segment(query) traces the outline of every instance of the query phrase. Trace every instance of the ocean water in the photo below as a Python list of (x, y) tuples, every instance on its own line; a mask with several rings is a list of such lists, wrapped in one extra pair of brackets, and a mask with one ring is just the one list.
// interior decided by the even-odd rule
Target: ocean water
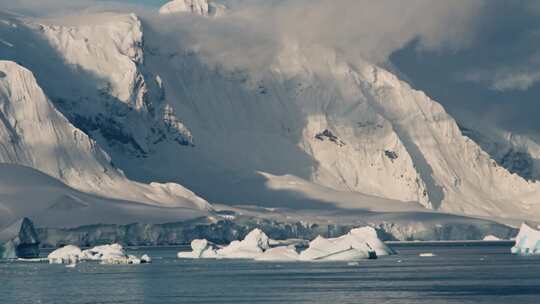
[[(80, 263), (76, 268), (33, 262), (0, 262), (0, 303), (231, 303), (448, 303), (540, 303), (540, 257), (522, 257), (509, 255), (509, 246), (468, 246), (453, 244), (442, 246), (418, 246), (394, 247), (400, 254), (375, 260), (360, 261), (358, 265), (350, 265), (346, 262), (292, 263), (277, 263), (231, 260), (180, 260), (175, 258), (177, 251), (188, 248), (145, 248), (130, 251), (137, 254), (147, 253), (154, 258), (152, 265), (101, 265), (91, 262)], [(434, 253), (436, 257), (419, 257), (420, 253)]]

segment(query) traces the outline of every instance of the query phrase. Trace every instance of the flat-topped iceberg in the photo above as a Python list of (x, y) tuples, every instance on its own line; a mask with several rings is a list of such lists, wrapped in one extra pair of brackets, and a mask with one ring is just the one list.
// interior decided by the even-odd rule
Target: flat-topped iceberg
[(319, 261), (323, 260), (332, 261), (342, 260), (345, 261), (374, 258), (378, 256), (393, 254), (393, 250), (384, 244), (377, 236), (375, 229), (367, 227), (353, 229), (345, 235), (335, 238), (326, 238), (319, 236), (309, 243), (308, 248), (299, 253), (296, 248), (295, 242), (281, 242), (270, 239), (264, 232), (259, 229), (255, 229), (248, 234), (242, 241), (233, 241), (228, 246), (220, 247), (206, 240), (195, 240), (191, 242), (192, 252), (178, 252), (178, 258), (252, 259), (263, 261)]
[(81, 261), (98, 261), (102, 264), (132, 264), (151, 263), (151, 258), (146, 254), (139, 258), (133, 255), (126, 254), (124, 248), (119, 244), (111, 244), (109, 245), (103, 245), (84, 250), (82, 250), (78, 247), (73, 245), (68, 245), (51, 252), (48, 256), (49, 263), (54, 264), (74, 264)]
[(540, 255), (540, 231), (531, 227), (525, 223), (523, 223), (517, 236), (515, 240), (515, 244), (511, 250), (512, 254), (527, 255)]

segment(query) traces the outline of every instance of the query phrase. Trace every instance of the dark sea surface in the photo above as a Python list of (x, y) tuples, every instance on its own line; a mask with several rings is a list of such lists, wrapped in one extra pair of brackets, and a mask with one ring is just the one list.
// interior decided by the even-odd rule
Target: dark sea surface
[[(346, 262), (290, 263), (277, 263), (234, 260), (180, 260), (175, 257), (177, 252), (189, 248), (147, 248), (131, 249), (130, 253), (140, 254), (147, 253), (153, 258), (153, 263), (145, 265), (102, 265), (92, 262), (79, 263), (75, 268), (36, 262), (0, 262), (0, 303), (232, 303), (520, 303), (540, 303), (540, 257), (524, 257), (509, 255), (509, 245), (493, 244), (477, 245), (454, 243), (434, 246), (417, 244), (393, 245), (400, 254), (373, 260), (360, 261), (356, 266)], [(419, 253), (434, 253), (436, 257), (419, 257)]]

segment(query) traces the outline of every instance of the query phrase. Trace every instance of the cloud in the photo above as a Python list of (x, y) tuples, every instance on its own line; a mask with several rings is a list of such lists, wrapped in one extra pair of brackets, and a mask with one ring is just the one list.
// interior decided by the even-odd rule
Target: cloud
[(465, 47), (451, 52), (449, 48), (434, 52), (418, 52), (414, 43), (394, 53), (391, 57), (391, 61), (400, 72), (405, 75), (413, 87), (424, 91), (434, 99), (442, 104), (451, 115), (460, 121), (474, 123), (483, 120), (492, 125), (514, 132), (525, 134), (540, 134), (538, 98), (540, 91), (540, 1), (521, 1), (489, 0), (475, 19), (475, 26), (470, 28), (477, 32)]
[(335, 1), (321, 0), (276, 0), (272, 1), (254, 0), (222, 0), (230, 9), (225, 17), (207, 18), (170, 16), (152, 19), (152, 24), (162, 32), (170, 35), (167, 41), (178, 41), (183, 45), (196, 49), (210, 61), (241, 67), (265, 66), (274, 61), (284, 47), (294, 45), (312, 51), (318, 49), (331, 49), (350, 59), (360, 58), (377, 63), (384, 63), (390, 54), (413, 40), (417, 40), (419, 48), (424, 50), (459, 49), (468, 45), (473, 38), (475, 18), (481, 11), (485, 4), (484, 0), (469, 0), (441, 1), (419, 0), (398, 1), (388, 0), (339, 0)]
[(200, 18), (185, 16), (158, 17), (155, 8), (134, 7), (134, 3), (144, 3), (148, 0), (19, 0), (0, 0), (0, 8), (13, 10), (39, 16), (50, 15), (59, 16), (63, 14), (110, 10), (121, 11), (135, 11), (143, 16), (163, 34), (168, 34), (167, 42), (175, 41), (182, 45), (196, 48), (212, 60), (238, 66), (249, 65), (248, 61), (266, 64), (273, 61), (284, 44), (294, 43), (311, 48), (330, 48), (350, 58), (362, 58), (369, 61), (380, 63), (386, 61), (390, 54), (416, 38), (419, 42), (419, 48), (432, 50), (443, 49), (458, 49), (468, 44), (472, 37), (475, 17), (482, 9), (485, 0), (463, 0), (443, 1), (421, 0), (396, 1), (392, 0), (271, 0), (216, 0), (229, 6), (229, 14), (222, 18)]

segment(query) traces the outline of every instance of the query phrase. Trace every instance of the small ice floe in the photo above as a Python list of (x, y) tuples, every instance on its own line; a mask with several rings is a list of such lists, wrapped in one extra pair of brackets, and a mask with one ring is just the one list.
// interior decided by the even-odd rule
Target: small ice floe
[(437, 256), (433, 253), (420, 253), (419, 256), (422, 257), (434, 257)]
[(515, 245), (511, 249), (511, 254), (526, 255), (540, 255), (540, 231), (533, 228), (525, 223), (523, 223), (517, 236), (515, 240)]
[[(394, 254), (394, 251), (384, 244), (377, 236), (375, 229), (367, 227), (353, 229), (343, 236), (335, 238), (326, 238), (319, 236), (308, 244), (308, 248), (300, 252), (297, 251), (296, 241), (279, 241), (271, 240), (264, 232), (259, 229), (255, 229), (248, 234), (242, 241), (233, 241), (228, 246), (220, 247), (206, 240), (195, 240), (191, 242), (192, 252), (178, 252), (178, 258), (191, 258), (236, 259), (251, 259), (261, 261), (351, 261), (363, 259), (372, 259), (378, 256)], [(299, 243), (305, 243), (304, 240)]]
[(142, 263), (151, 263), (152, 261), (152, 259), (146, 254), (145, 254), (140, 257), (142, 258), (140, 258)]
[(102, 264), (107, 264), (111, 265), (116, 264), (134, 264), (151, 263), (151, 258), (146, 254), (139, 258), (133, 255), (126, 254), (124, 248), (119, 244), (112, 244), (110, 245), (103, 245), (94, 247), (86, 250), (82, 250), (78, 247), (73, 245), (68, 245), (51, 252), (48, 257), (49, 264), (75, 264), (81, 261), (98, 261)]
[(46, 262), (49, 260), (46, 258), (17, 258), (16, 261), (21, 262), (34, 262), (38, 263), (42, 262)]
[(80, 248), (76, 246), (72, 245), (68, 245), (55, 250), (49, 254), (47, 258), (50, 264), (71, 264), (74, 262), (78, 262), (82, 254), (82, 252)]
[(70, 263), (72, 264), (68, 264), (64, 267), (69, 268), (75, 268), (77, 265), (77, 263)]
[(361, 265), (357, 262), (348, 262), (347, 265), (350, 266), (358, 266)]

